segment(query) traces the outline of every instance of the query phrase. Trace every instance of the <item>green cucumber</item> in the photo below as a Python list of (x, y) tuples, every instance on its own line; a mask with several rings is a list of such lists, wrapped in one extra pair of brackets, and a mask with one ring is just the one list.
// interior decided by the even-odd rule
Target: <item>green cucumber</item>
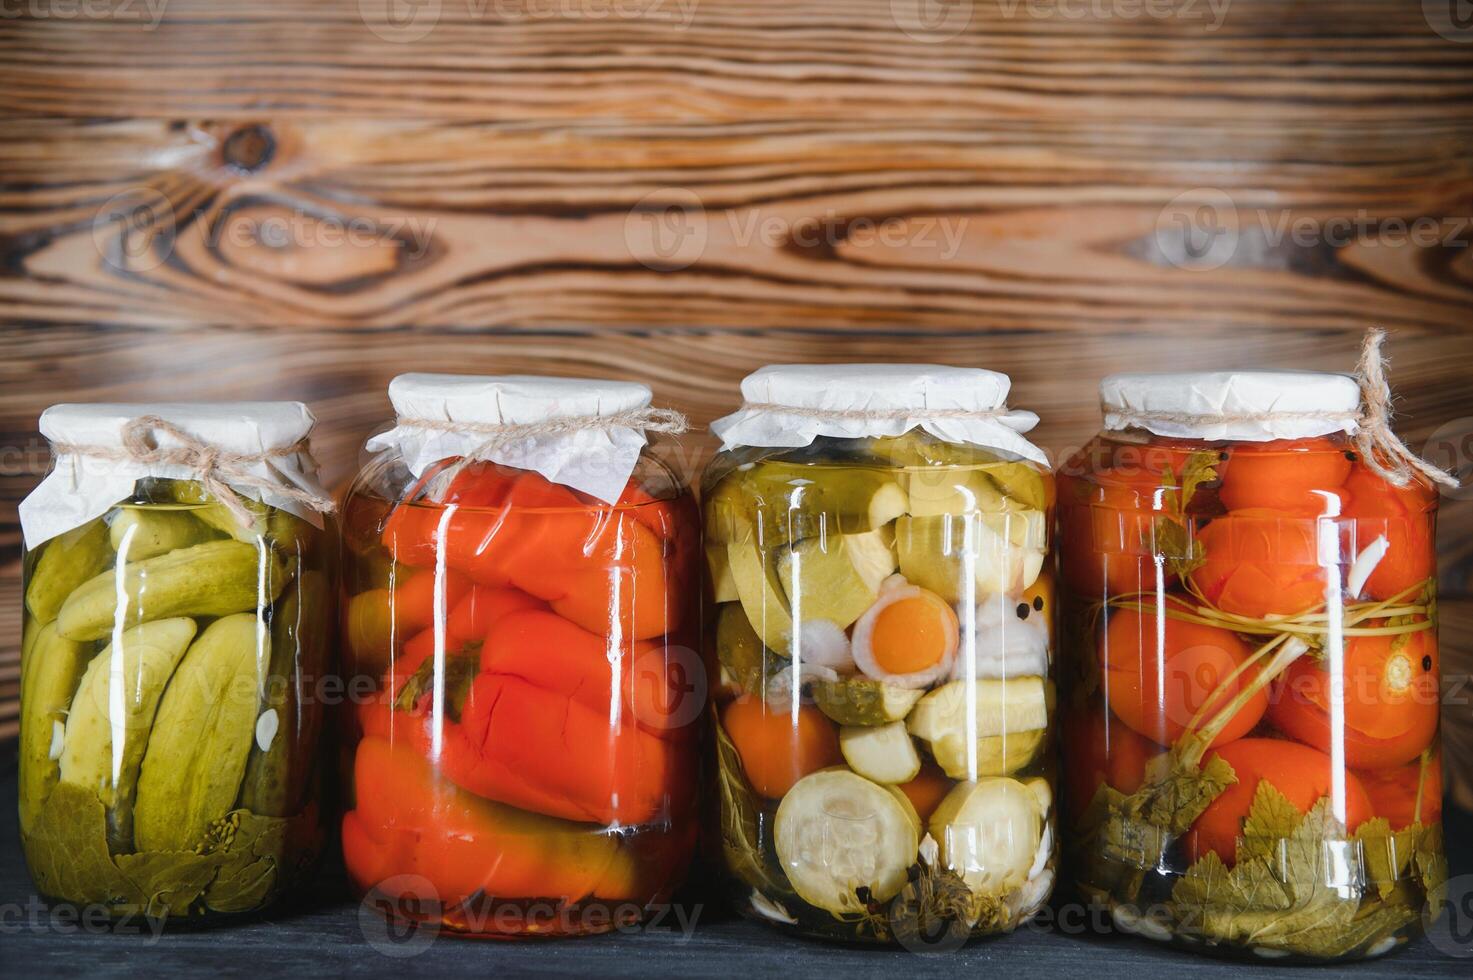
[[(57, 621), (62, 636), (79, 641), (104, 639), (120, 625), (128, 627), (147, 621), (182, 616), (221, 616), (269, 605), (280, 593), (288, 578), (288, 566), (275, 551), (231, 540), (217, 540), (184, 548), (138, 562), (127, 562), (120, 577), (110, 570), (89, 580), (73, 591), (59, 610)], [(119, 591), (126, 597), (126, 611), (120, 615), (117, 609)]]
[(105, 521), (97, 519), (53, 538), (44, 544), (27, 583), (25, 601), (27, 607), (39, 623), (46, 624), (56, 619), (65, 601), (71, 593), (111, 564), (114, 558)]
[[(142, 624), (123, 633), (119, 640), (91, 660), (70, 704), (59, 763), (59, 782), (76, 786), (98, 796), (108, 813), (108, 847), (115, 853), (133, 850), (133, 806), (139, 771), (165, 688), (196, 633), (195, 623), (189, 618), (170, 618)], [(114, 697), (121, 704), (122, 716), (114, 717)], [(122, 745), (116, 747), (114, 740), (120, 734)]]

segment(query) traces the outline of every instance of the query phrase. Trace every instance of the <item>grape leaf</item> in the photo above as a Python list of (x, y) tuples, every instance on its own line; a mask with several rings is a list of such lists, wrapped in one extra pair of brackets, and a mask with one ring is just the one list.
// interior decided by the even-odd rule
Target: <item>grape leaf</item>
[(1259, 782), (1240, 840), (1234, 868), (1229, 869), (1214, 852), (1198, 860), (1173, 888), (1172, 901), (1180, 929), (1214, 940), (1321, 958), (1333, 958), (1357, 952), (1404, 927), (1419, 915), (1414, 889), (1403, 888), (1396, 880), (1424, 851), (1434, 863), (1441, 852), (1437, 845), (1421, 846), (1438, 829), (1412, 827), (1392, 835), (1385, 819), (1370, 820), (1349, 840), (1327, 797), (1301, 817), (1285, 797), (1265, 782)]

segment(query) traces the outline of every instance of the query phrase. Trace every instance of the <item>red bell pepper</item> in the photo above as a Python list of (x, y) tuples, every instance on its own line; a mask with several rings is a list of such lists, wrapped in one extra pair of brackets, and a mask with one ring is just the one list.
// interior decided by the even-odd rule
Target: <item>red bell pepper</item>
[(354, 765), (356, 808), (345, 814), (342, 831), (343, 854), (350, 876), (365, 890), (383, 887), (392, 891), (395, 876), (418, 875), (430, 881), (441, 903), (449, 908), (479, 893), (492, 898), (549, 898), (569, 903), (588, 898), (647, 900), (639, 893), (638, 870), (633, 851), (620, 845), (618, 836), (591, 832), (587, 827), (535, 815), (474, 796), (437, 775), (433, 765), (412, 747), (371, 735), (358, 744)]

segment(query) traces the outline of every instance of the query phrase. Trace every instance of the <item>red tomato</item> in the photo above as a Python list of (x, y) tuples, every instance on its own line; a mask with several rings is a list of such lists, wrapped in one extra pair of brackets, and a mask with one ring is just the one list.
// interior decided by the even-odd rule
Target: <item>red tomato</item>
[[(1062, 574), (1074, 593), (1096, 599), (1157, 589), (1159, 573), (1150, 552), (1154, 519), (1153, 498), (1161, 476), (1143, 468), (1120, 471), (1105, 469), (1083, 478), (1059, 477), (1060, 511), (1060, 538), (1069, 546), (1061, 548)], [(1174, 578), (1162, 569), (1162, 588)]]
[[(1439, 668), (1436, 639), (1430, 630), (1398, 637), (1382, 636), (1352, 637), (1345, 645), (1342, 673), (1343, 682), (1344, 752), (1348, 764), (1357, 768), (1380, 769), (1400, 766), (1417, 757), (1431, 742), (1437, 731), (1439, 708)], [(1328, 665), (1307, 657), (1294, 662), (1277, 687), (1269, 718), (1276, 727), (1301, 742), (1329, 752), (1333, 736), (1330, 712), (1332, 703), (1331, 676)]]
[[(1386, 818), (1394, 832), (1415, 823), (1430, 824), (1440, 821), (1442, 809), (1442, 775), (1440, 751), (1434, 753), (1428, 764), (1424, 780), (1420, 759), (1400, 768), (1381, 770), (1363, 770), (1356, 773), (1371, 800), (1374, 816)], [(1418, 784), (1421, 782), (1420, 813), (1418, 809)]]
[(1221, 469), (1222, 485), (1219, 493), (1222, 503), (1230, 511), (1258, 508), (1270, 509), (1305, 517), (1332, 516), (1340, 514), (1346, 497), (1339, 489), (1349, 476), (1352, 464), (1343, 447), (1332, 439), (1318, 438), (1241, 444), (1232, 449), (1229, 459)]
[[(1107, 703), (1121, 722), (1160, 745), (1174, 743), (1194, 717), (1199, 717), (1199, 728), (1255, 678), (1254, 670), (1246, 671), (1230, 683), (1226, 679), (1251, 655), (1251, 649), (1237, 634), (1220, 628), (1181, 621), (1156, 612), (1154, 607), (1145, 613), (1113, 609), (1099, 654)], [(1267, 707), (1267, 693), (1259, 690), (1233, 717), (1211, 743), (1217, 746), (1246, 734), (1257, 724)]]
[(1436, 503), (1434, 490), (1419, 478), (1404, 488), (1398, 488), (1378, 477), (1363, 465), (1356, 465), (1345, 485), (1350, 499), (1344, 515), (1356, 519), (1357, 545), (1365, 549), (1379, 536), (1387, 537), (1389, 548), (1366, 582), (1365, 593), (1376, 600), (1388, 599), (1426, 581), (1436, 573), (1433, 511)]
[(1190, 575), (1193, 583), (1211, 603), (1226, 612), (1257, 618), (1304, 613), (1326, 602), (1327, 570), (1320, 563), (1318, 543), (1319, 529), (1313, 520), (1278, 511), (1251, 508), (1214, 519), (1197, 536), (1206, 561)]
[(1066, 760), (1065, 775), (1066, 800), (1074, 819), (1081, 817), (1103, 784), (1126, 794), (1134, 793), (1143, 784), (1147, 762), (1166, 750), (1130, 728), (1099, 705), (1092, 705), (1087, 709), (1062, 713), (1062, 730)]
[[(1209, 805), (1189, 830), (1188, 847), (1194, 860), (1210, 851), (1215, 852), (1229, 866), (1235, 863), (1237, 842), (1260, 781), (1266, 781), (1282, 794), (1302, 813), (1307, 813), (1319, 800), (1332, 793), (1332, 761), (1328, 755), (1297, 743), (1267, 738), (1251, 738), (1221, 746), (1213, 754), (1228, 763), (1236, 774), (1237, 782), (1230, 786)], [(1344, 809), (1342, 816), (1351, 832), (1372, 815), (1371, 801), (1354, 773), (1346, 771)]]

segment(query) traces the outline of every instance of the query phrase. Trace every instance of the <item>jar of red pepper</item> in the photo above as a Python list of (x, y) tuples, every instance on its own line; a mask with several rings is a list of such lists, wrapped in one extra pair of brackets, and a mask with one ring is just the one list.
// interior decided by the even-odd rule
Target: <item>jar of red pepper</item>
[(603, 932), (639, 921), (679, 883), (695, 842), (694, 784), (703, 677), (692, 634), (697, 630), (698, 514), (682, 480), (650, 450), (645, 431), (679, 431), (679, 416), (650, 408), (651, 391), (641, 384), (528, 377), (420, 375), (397, 377), (388, 388), (397, 423), (367, 443), (374, 453), (345, 498), (343, 637), (347, 671), (359, 686), (348, 722), (350, 796), (342, 827), (344, 858), (354, 885), (392, 915), (480, 935), (565, 935)]

